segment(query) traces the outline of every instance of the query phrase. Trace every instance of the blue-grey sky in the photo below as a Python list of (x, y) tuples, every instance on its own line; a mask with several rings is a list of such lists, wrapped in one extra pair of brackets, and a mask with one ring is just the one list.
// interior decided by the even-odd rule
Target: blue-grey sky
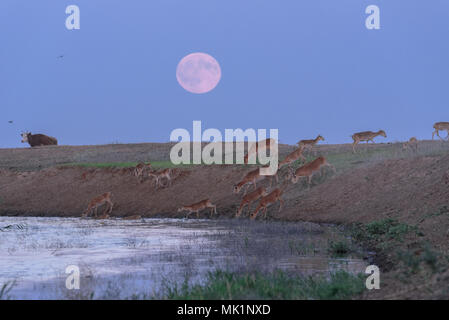
[[(0, 8), (0, 147), (26, 147), (20, 143), (20, 131), (24, 130), (56, 136), (63, 145), (103, 144), (114, 142), (131, 143), (168, 141), (171, 131), (176, 128), (192, 129), (192, 120), (202, 120), (203, 128), (216, 128), (224, 132), (224, 128), (278, 128), (280, 142), (294, 143), (300, 139), (323, 135), (328, 143), (351, 142), (350, 135), (358, 131), (385, 129), (388, 139), (378, 138), (378, 142), (404, 140), (416, 135), (419, 139), (431, 138), (433, 122), (449, 120), (449, 0), (368, 0), (283, 0), (279, 1), (255, 0), (94, 0), (1, 0)], [(200, 95), (187, 92), (176, 82), (176, 67), (181, 58), (192, 52), (210, 53), (220, 64), (223, 78), (213, 91)], [(65, 26), (65, 7), (72, 4), (78, 5), (81, 11), (81, 29), (68, 31)], [(365, 8), (372, 4), (380, 6), (381, 30), (368, 30), (365, 26)]]

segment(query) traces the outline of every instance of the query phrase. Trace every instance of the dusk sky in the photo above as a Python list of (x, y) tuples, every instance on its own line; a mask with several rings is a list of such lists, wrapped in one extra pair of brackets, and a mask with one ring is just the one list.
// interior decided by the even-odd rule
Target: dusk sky
[[(29, 147), (20, 143), (20, 131), (27, 130), (56, 137), (61, 145), (156, 142), (167, 142), (173, 129), (184, 128), (192, 132), (192, 120), (202, 120), (203, 129), (250, 128), (279, 129), (279, 142), (292, 144), (322, 134), (328, 143), (349, 143), (353, 132), (384, 129), (388, 138), (376, 138), (377, 142), (400, 141), (415, 136), (419, 139), (431, 139), (434, 121), (449, 121), (449, 1), (321, 0), (283, 0), (279, 1), (243, 0), (69, 0), (0, 0), (0, 147)], [(181, 58), (193, 52), (204, 52), (214, 57), (220, 65), (222, 77), (216, 88), (206, 94), (194, 94), (183, 89), (177, 82), (176, 69)], [(79, 6), (81, 13), (81, 30), (67, 30), (65, 7), (73, 4)], [(379, 6), (381, 30), (368, 30), (365, 26), (365, 8), (371, 4)]]

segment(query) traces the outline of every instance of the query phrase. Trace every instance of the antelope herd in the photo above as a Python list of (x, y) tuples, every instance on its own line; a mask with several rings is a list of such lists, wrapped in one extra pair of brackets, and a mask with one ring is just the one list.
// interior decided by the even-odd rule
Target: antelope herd
[[(278, 173), (273, 176), (265, 176), (261, 174), (261, 166), (246, 173), (241, 180), (233, 186), (233, 194), (238, 195), (243, 188), (243, 195), (235, 216), (239, 218), (247, 205), (250, 219), (255, 219), (261, 210), (266, 218), (268, 206), (279, 202), (279, 212), (281, 211), (284, 203), (282, 196), (289, 183), (295, 184), (302, 178), (307, 178), (307, 186), (310, 187), (314, 173), (321, 173), (322, 167), (330, 167), (335, 174), (336, 168), (328, 162), (325, 157), (320, 156), (307, 163), (303, 154), (306, 149), (310, 150), (320, 141), (324, 141), (324, 137), (318, 135), (315, 139), (301, 140), (297, 143), (298, 148), (286, 156), (278, 165)], [(156, 191), (159, 187), (171, 187), (173, 178), (173, 169), (152, 170), (151, 163), (138, 163), (132, 172), (141, 184), (146, 176), (154, 179)], [(81, 217), (88, 217), (93, 210), (96, 219), (107, 219), (112, 211), (113, 205), (111, 198), (111, 192), (107, 192), (92, 199)], [(205, 209), (210, 209), (210, 216), (217, 213), (216, 205), (212, 203), (210, 199), (205, 199), (189, 205), (184, 205), (178, 208), (178, 212), (187, 211), (186, 218), (192, 213), (196, 213), (197, 218), (199, 218), (199, 212)], [(376, 132), (368, 131), (355, 133), (351, 136), (353, 140), (352, 147), (354, 153), (356, 153), (355, 147), (361, 142), (374, 142), (374, 138), (379, 136), (388, 137), (383, 129)], [(270, 138), (257, 143), (250, 148), (243, 159), (247, 165), (249, 157), (256, 156), (261, 149), (270, 150), (275, 140)], [(442, 140), (449, 140), (449, 122), (436, 122), (433, 127), (435, 130), (432, 134), (433, 141), (435, 134)], [(274, 187), (270, 192), (273, 178), (279, 183), (278, 174), (286, 165), (288, 169), (283, 185), (279, 187)], [(402, 145), (403, 150), (411, 150), (417, 153), (418, 147), (418, 140), (413, 137)], [(261, 186), (257, 187), (256, 183), (270, 179), (269, 187)], [(101, 216), (97, 216), (97, 209), (105, 204), (105, 209)], [(128, 220), (141, 219), (140, 214), (123, 218)], [(291, 165), (299, 160), (301, 165), (295, 170), (291, 169)], [(439, 135), (439, 131), (446, 131), (448, 135), (444, 139)], [(251, 203), (259, 201), (254, 211), (251, 213)], [(443, 179), (449, 184), (449, 171)], [(166, 185), (162, 184), (162, 179), (166, 179)], [(253, 184), (254, 190), (248, 193)]]

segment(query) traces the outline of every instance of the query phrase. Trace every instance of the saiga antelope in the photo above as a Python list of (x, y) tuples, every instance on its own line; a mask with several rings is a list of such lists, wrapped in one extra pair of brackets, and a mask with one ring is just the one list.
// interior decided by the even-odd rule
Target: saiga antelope
[[(270, 179), (270, 187), (271, 187), (273, 176), (267, 175), (262, 175), (261, 176), (260, 171), (261, 167), (251, 171), (245, 175), (245, 176), (238, 184), (234, 185), (234, 194), (238, 194), (243, 187), (245, 187), (245, 191), (244, 194), (245, 196), (250, 186), (250, 184), (254, 184), (254, 189), (257, 189), (256, 182), (267, 178)], [(274, 177), (278, 182), (278, 177), (275, 173)]]
[(216, 205), (213, 205), (209, 199), (206, 199), (191, 205), (179, 207), (177, 212), (188, 211), (186, 218), (188, 218), (189, 217), (191, 213), (196, 212), (197, 216), (198, 219), (199, 217), (199, 211), (204, 210), (202, 209), (210, 208), (211, 210), (211, 218), (213, 214), (213, 213), (217, 214), (216, 207)]
[[(82, 215), (82, 217), (88, 217), (90, 213), (93, 209), (95, 217), (97, 217), (97, 210), (101, 205), (106, 204), (106, 206), (102, 216), (105, 216), (108, 210), (108, 214), (112, 212), (113, 204), (111, 200), (111, 196), (112, 194), (111, 192), (107, 192), (103, 194), (92, 199), (89, 204), (87, 208)], [(109, 210), (107, 206), (108, 206), (109, 204)]]
[(377, 132), (368, 131), (356, 133), (351, 136), (353, 140), (353, 144), (352, 145), (354, 154), (356, 151), (355, 152), (355, 147), (359, 142), (366, 141), (367, 143), (370, 141), (374, 143), (374, 138), (378, 136), (382, 136), (386, 138), (386, 134), (384, 130), (380, 130)]
[(244, 163), (247, 164), (248, 164), (248, 158), (255, 153), (257, 157), (257, 154), (259, 150), (259, 145), (262, 149), (263, 150), (270, 150), (272, 144), (275, 144), (275, 140), (273, 138), (269, 138), (255, 143), (250, 149), (244, 157)]
[(268, 195), (268, 194), (265, 187), (259, 187), (254, 191), (244, 196), (238, 209), (236, 214), (236, 218), (240, 216), (245, 205), (249, 206), (248, 207), (248, 211), (250, 208), (251, 203), (257, 200), (261, 197)]
[(151, 169), (151, 163), (138, 163), (135, 168), (134, 170), (134, 174), (139, 180), (141, 182), (143, 181), (143, 177), (145, 169), (148, 168), (150, 171)]
[(318, 135), (315, 139), (305, 140), (301, 140), (297, 143), (299, 147), (304, 146), (302, 147), (307, 148), (312, 149), (320, 140), (322, 141), (326, 140), (320, 135)]
[(164, 176), (167, 180), (167, 184), (170, 185), (171, 185), (171, 173), (172, 173), (171, 169), (168, 168), (163, 170), (157, 171), (150, 171), (148, 174), (148, 176), (155, 178), (155, 186), (157, 189), (158, 185), (159, 185), (163, 186), (161, 182), (162, 178), (164, 178)]
[(302, 153), (303, 153), (304, 150), (305, 148), (303, 145), (285, 157), (285, 159), (279, 163), (278, 168), (279, 169), (285, 165), (289, 165), (294, 162), (298, 159), (300, 158), (305, 162), (306, 160)]
[(434, 140), (434, 138), (435, 132), (439, 138), (443, 140), (445, 140), (439, 136), (439, 131), (446, 131), (447, 133), (447, 137), (445, 138), (449, 140), (449, 122), (436, 122), (433, 127), (435, 130), (432, 134), (432, 140)]
[(297, 183), (300, 178), (303, 177), (308, 177), (308, 185), (310, 185), (313, 174), (320, 171), (320, 169), (324, 166), (328, 166), (332, 168), (335, 173), (337, 171), (336, 170), (334, 166), (328, 163), (326, 159), (323, 157), (318, 157), (318, 158), (300, 167), (295, 171), (291, 170), (289, 174), (289, 178), (291, 179), (292, 183)]
[(271, 192), (267, 195), (262, 197), (260, 200), (259, 204), (253, 213), (251, 214), (250, 219), (253, 220), (255, 219), (259, 211), (262, 209), (264, 214), (264, 218), (266, 218), (267, 210), (268, 206), (275, 203), (279, 200), (280, 205), (279, 206), (279, 213), (281, 210), (284, 202), (281, 197), (283, 193), (283, 189), (281, 188), (276, 188)]
[(408, 140), (410, 141), (405, 142), (403, 145), (403, 150), (409, 149), (410, 148), (415, 152), (417, 152), (418, 148), (418, 139), (417, 141), (416, 137), (413, 137)]

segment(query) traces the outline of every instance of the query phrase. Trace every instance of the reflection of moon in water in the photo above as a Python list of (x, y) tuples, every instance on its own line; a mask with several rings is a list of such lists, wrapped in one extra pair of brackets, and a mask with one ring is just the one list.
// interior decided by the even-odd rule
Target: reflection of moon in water
[(186, 90), (190, 92), (200, 94), (208, 92), (214, 89), (220, 80), (221, 76), (221, 70), (217, 61), (210, 55), (203, 53), (193, 53), (184, 57), (177, 66), (176, 75), (178, 83)]

